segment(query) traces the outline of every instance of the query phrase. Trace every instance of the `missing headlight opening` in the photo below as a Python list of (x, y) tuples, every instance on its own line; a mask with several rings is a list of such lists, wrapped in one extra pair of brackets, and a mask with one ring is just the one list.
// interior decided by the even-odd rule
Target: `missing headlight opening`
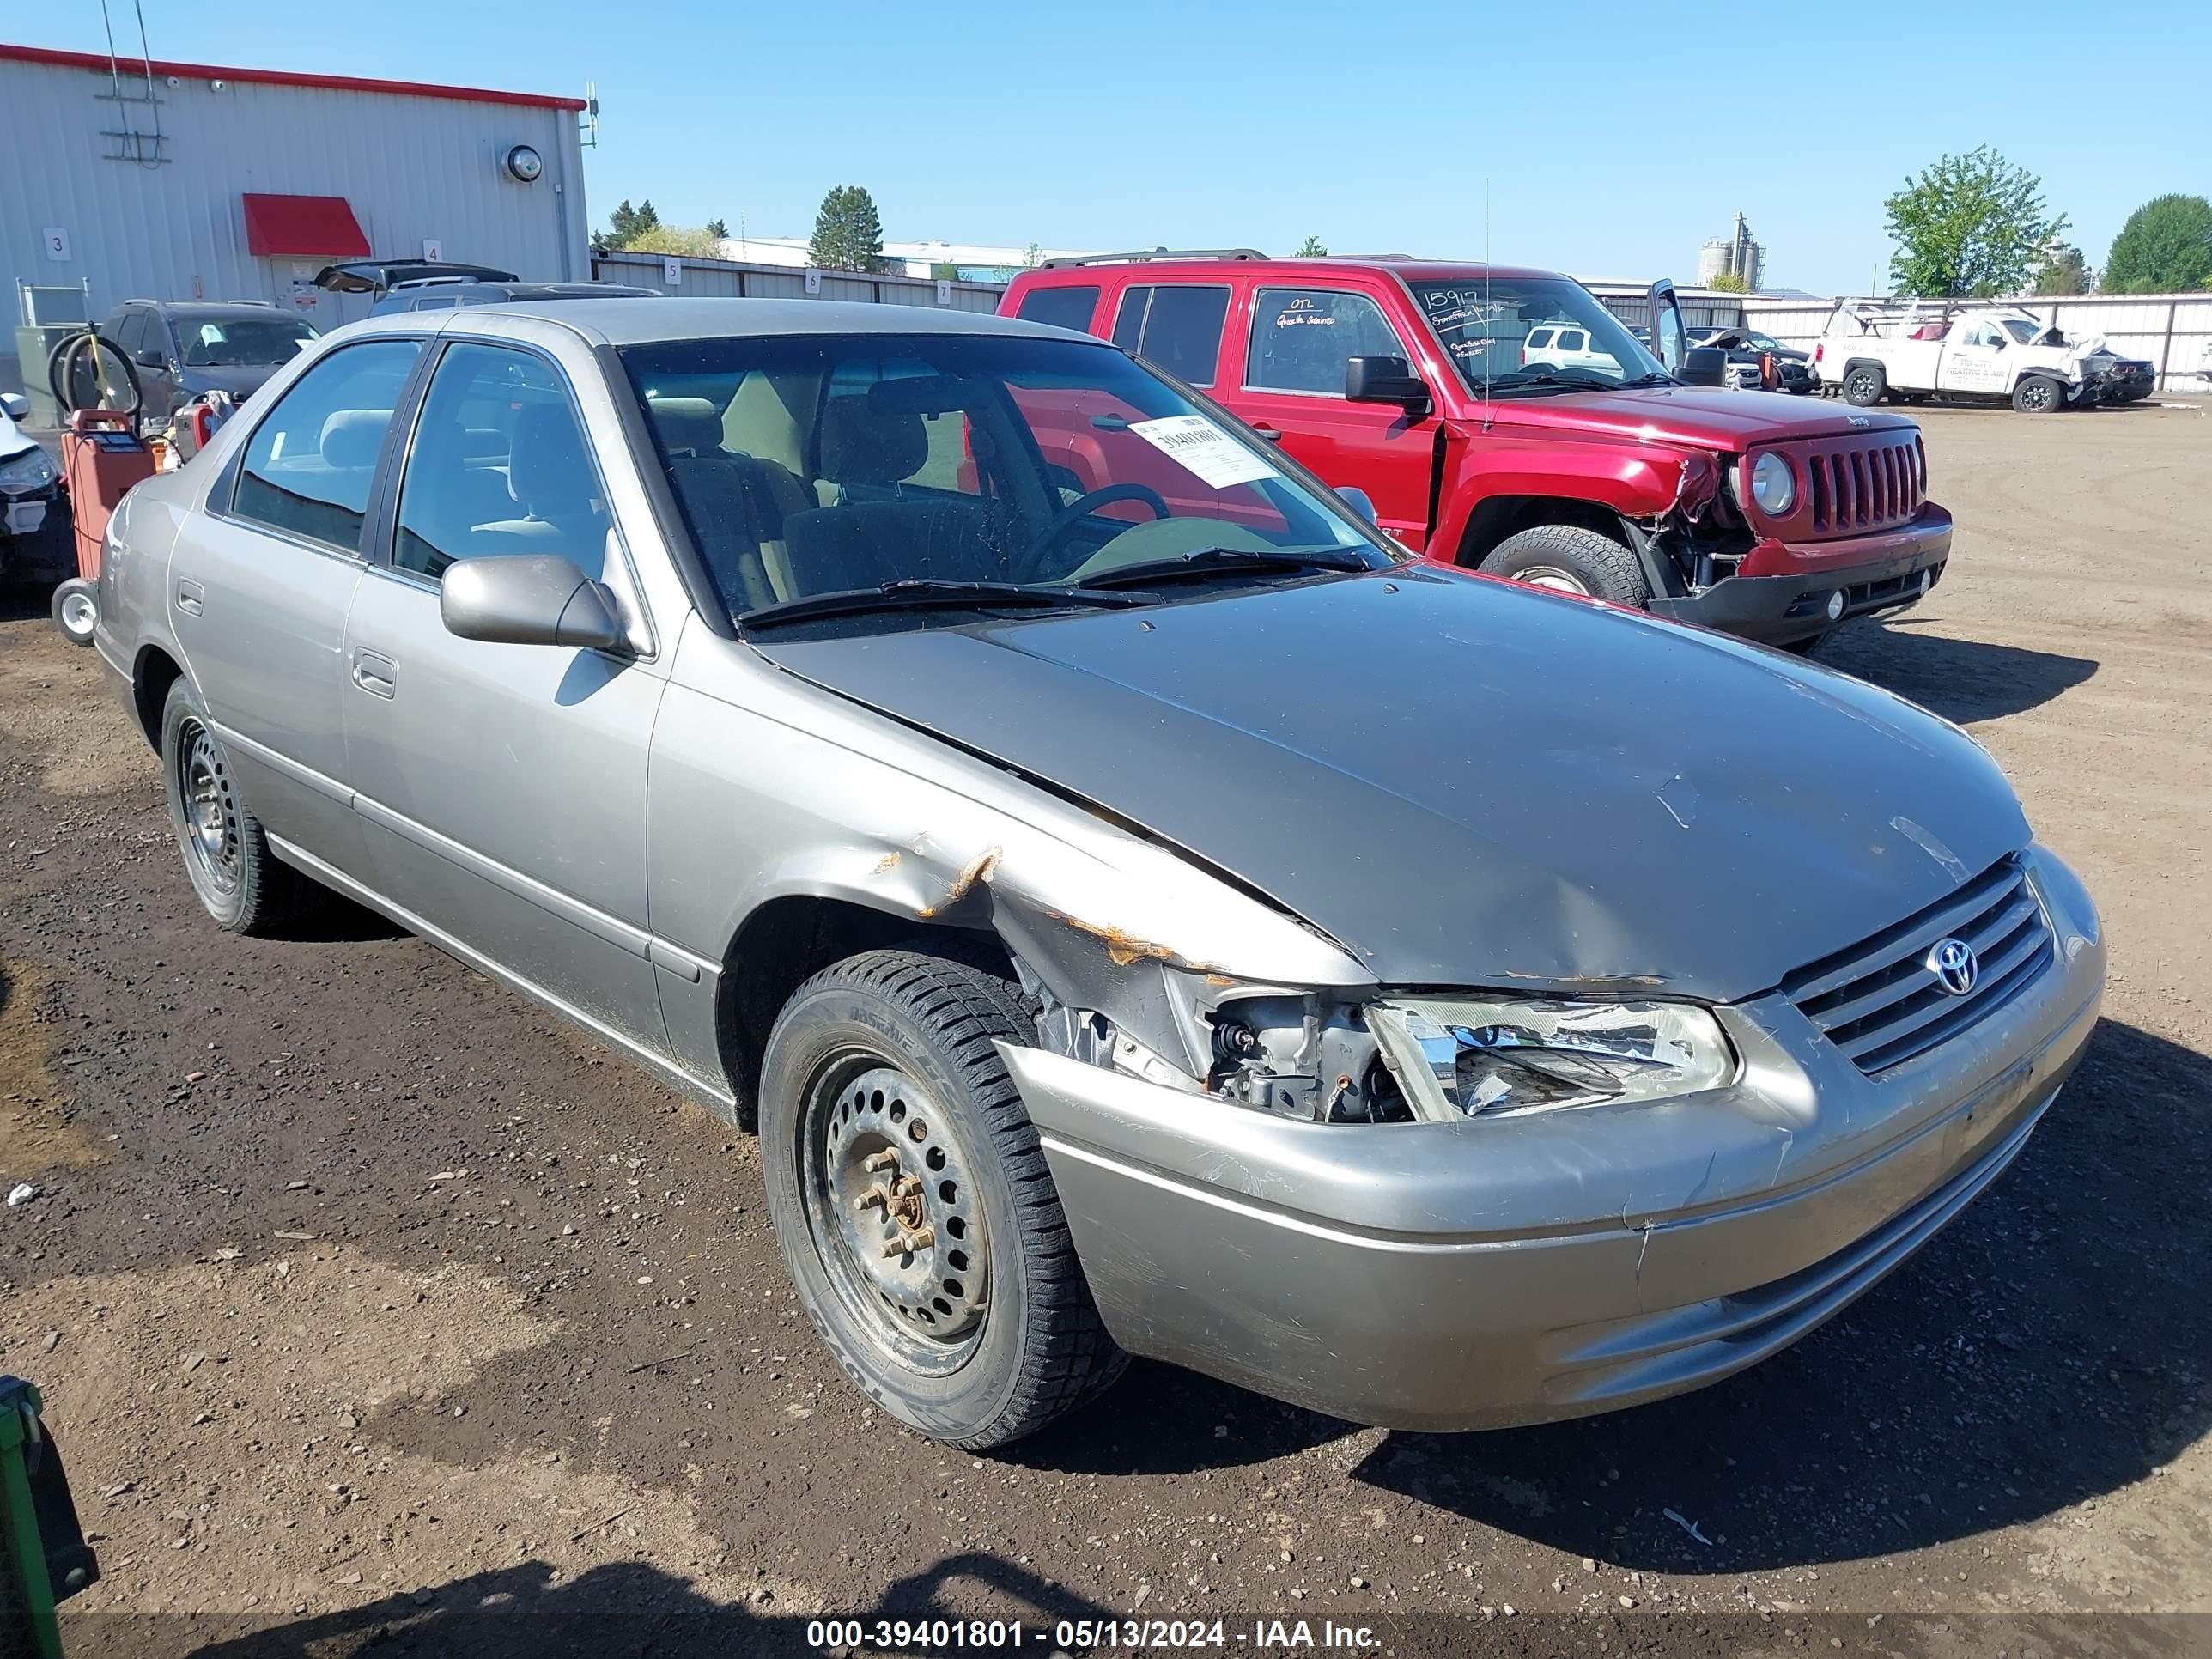
[(1260, 995), (1227, 1000), (1211, 1012), (1212, 1060), (1206, 1081), (1210, 1091), (1246, 1106), (1281, 1115), (1316, 1121), (1377, 1122), (1408, 1120), (1413, 1114), (1381, 1059), (1377, 1045), (1358, 1007), (1318, 996)]

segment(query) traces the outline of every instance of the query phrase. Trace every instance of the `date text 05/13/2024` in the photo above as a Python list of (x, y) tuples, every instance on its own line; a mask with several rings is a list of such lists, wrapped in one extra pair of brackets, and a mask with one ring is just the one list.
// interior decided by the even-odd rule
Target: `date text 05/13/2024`
[(1380, 1638), (1368, 1627), (1327, 1620), (1261, 1620), (1241, 1628), (1222, 1620), (1063, 1619), (1050, 1625), (1002, 1620), (823, 1620), (808, 1622), (808, 1646), (823, 1651), (869, 1646), (906, 1651), (985, 1651), (1027, 1649), (1069, 1655), (1144, 1650), (1223, 1649), (1231, 1644), (1259, 1650), (1331, 1650), (1356, 1652), (1376, 1647)]

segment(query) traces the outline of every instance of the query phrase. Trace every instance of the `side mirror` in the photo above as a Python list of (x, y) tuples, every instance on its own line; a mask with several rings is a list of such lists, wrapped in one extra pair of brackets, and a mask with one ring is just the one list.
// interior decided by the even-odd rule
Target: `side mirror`
[(1709, 346), (1689, 348), (1676, 376), (1685, 385), (1702, 386), (1719, 386), (1724, 384), (1728, 366), (1726, 350)]
[(624, 650), (629, 642), (611, 594), (565, 557), (518, 554), (462, 560), (447, 567), (442, 576), (440, 605), (443, 627), (457, 637), (494, 642), (611, 650)]
[(1376, 511), (1374, 502), (1367, 492), (1358, 487), (1346, 487), (1335, 490), (1340, 500), (1372, 526), (1378, 524)]
[(135, 362), (139, 367), (160, 370), (167, 368), (167, 360), (159, 349), (145, 349), (136, 356)]
[(11, 421), (21, 423), (27, 422), (30, 420), (31, 410), (27, 398), (20, 393), (0, 393), (0, 413)]
[(1346, 361), (1345, 397), (1348, 402), (1395, 404), (1417, 415), (1425, 414), (1431, 406), (1431, 396), (1425, 383), (1412, 371), (1405, 358), (1389, 355), (1350, 356)]

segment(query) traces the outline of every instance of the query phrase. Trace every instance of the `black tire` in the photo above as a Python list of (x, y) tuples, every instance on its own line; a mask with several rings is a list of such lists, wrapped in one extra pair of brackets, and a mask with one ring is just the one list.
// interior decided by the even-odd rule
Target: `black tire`
[(2050, 414), (2062, 411), (2067, 405), (2067, 390), (2063, 383), (2048, 375), (2032, 374), (2023, 376), (2015, 385), (2011, 394), (2011, 405), (2014, 411), (2024, 414)]
[(1649, 580), (1638, 558), (1631, 549), (1595, 531), (1571, 525), (1541, 525), (1517, 532), (1498, 545), (1479, 565), (1484, 573), (1594, 597), (1632, 608), (1644, 608), (1651, 595)]
[(1847, 368), (1841, 385), (1844, 400), (1856, 407), (1869, 407), (1880, 404), (1887, 391), (1886, 372), (1879, 364), (1856, 363)]
[[(777, 1018), (765, 1051), (758, 1101), (762, 1160), (770, 1217), (802, 1308), (849, 1378), (887, 1413), (929, 1437), (971, 1451), (999, 1447), (1039, 1431), (1113, 1382), (1127, 1362), (1104, 1328), (1081, 1271), (1037, 1137), (992, 1042), (1033, 1042), (1036, 1025), (1015, 985), (984, 963), (935, 953), (939, 940), (918, 949), (872, 951), (837, 963), (802, 984)], [(854, 1181), (903, 1183), (909, 1171), (899, 1162), (873, 1176), (851, 1174), (863, 1149), (868, 1159), (912, 1155), (925, 1182), (958, 1167), (968, 1177), (921, 1192), (924, 1207), (902, 1221), (854, 1197)], [(919, 1274), (921, 1297), (962, 1296), (961, 1279), (988, 1285), (962, 1306), (909, 1301), (908, 1274)], [(902, 1253), (877, 1241), (919, 1237), (923, 1227), (945, 1235)]]
[(58, 630), (73, 644), (88, 647), (93, 642), (96, 613), (96, 596), (92, 582), (74, 576), (58, 584), (50, 601), (50, 615)]
[(238, 784), (228, 759), (211, 729), (204, 703), (187, 678), (180, 677), (170, 687), (162, 714), (161, 750), (167, 802), (185, 871), (205, 911), (225, 931), (252, 936), (270, 935), (307, 909), (322, 890), (270, 851), (264, 829)]

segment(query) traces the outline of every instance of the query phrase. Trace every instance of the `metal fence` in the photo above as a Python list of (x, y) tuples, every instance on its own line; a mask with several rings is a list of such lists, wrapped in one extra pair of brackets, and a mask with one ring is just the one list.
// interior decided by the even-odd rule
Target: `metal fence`
[(890, 274), (866, 274), (631, 252), (594, 252), (592, 258), (593, 279), (654, 288), (665, 292), (698, 297), (762, 297), (838, 300), (896, 305), (937, 306), (972, 313), (994, 313), (1004, 289), (1002, 285)]
[[(2078, 341), (2099, 335), (2118, 356), (2149, 361), (2157, 368), (2159, 389), (2171, 392), (2212, 392), (2212, 294), (2146, 295), (2092, 295), (2060, 298), (1954, 302), (1954, 311), (1963, 313), (2001, 308), (2024, 309)], [(1745, 321), (1789, 345), (1810, 349), (1838, 304), (1895, 305), (1895, 299), (1771, 300), (1752, 295), (1745, 303)]]

